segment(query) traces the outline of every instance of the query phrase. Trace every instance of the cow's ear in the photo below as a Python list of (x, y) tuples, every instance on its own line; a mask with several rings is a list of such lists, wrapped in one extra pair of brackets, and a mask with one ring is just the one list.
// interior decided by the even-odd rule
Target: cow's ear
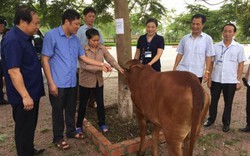
[(139, 68), (143, 68), (144, 65), (142, 64), (134, 64), (136, 65), (132, 65), (130, 68), (130, 69), (133, 68), (138, 67)]
[(130, 60), (125, 63), (125, 68), (126, 66), (128, 70), (129, 69), (133, 66), (139, 64), (141, 64), (139, 60), (137, 59), (134, 59)]

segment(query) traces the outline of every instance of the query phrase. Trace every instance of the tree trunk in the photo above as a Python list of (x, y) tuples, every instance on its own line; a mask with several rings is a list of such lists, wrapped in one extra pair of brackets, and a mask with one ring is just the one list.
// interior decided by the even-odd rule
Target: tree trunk
[[(131, 37), (129, 19), (129, 15), (128, 4), (127, 0), (114, 0), (115, 8), (115, 18), (118, 19), (123, 19), (124, 23), (124, 33), (118, 34), (116, 34), (116, 45), (117, 51), (118, 63), (123, 67), (124, 67), (126, 62), (132, 58), (131, 47)], [(124, 76), (119, 73), (118, 78), (118, 113), (123, 120), (129, 120), (132, 118), (133, 112), (133, 108), (129, 90), (126, 86)]]

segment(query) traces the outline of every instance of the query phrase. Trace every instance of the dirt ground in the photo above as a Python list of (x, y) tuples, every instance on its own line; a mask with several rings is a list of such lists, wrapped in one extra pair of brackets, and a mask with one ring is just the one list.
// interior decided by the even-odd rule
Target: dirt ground
[[(236, 92), (233, 105), (232, 116), (231, 128), (230, 132), (226, 133), (222, 132), (222, 124), (221, 119), (223, 108), (223, 101), (222, 96), (219, 105), (218, 114), (217, 119), (214, 125), (208, 128), (203, 128), (201, 131), (199, 140), (196, 143), (194, 154), (196, 156), (246, 156), (250, 155), (250, 133), (242, 133), (238, 131), (238, 128), (244, 127), (246, 118), (245, 112), (246, 88), (242, 86), (242, 89)], [(71, 149), (66, 151), (62, 151), (56, 148), (52, 143), (52, 135), (51, 112), (51, 107), (47, 96), (41, 99), (39, 117), (39, 119), (36, 132), (35, 145), (38, 148), (44, 148), (47, 150), (41, 155), (52, 156), (100, 156), (102, 155), (98, 150), (96, 146), (91, 143), (88, 139), (80, 140), (71, 139), (67, 139), (68, 143), (71, 145)], [(14, 123), (12, 118), (11, 105), (0, 105), (0, 156), (16, 156), (13, 131), (14, 129)], [(108, 105), (117, 104), (117, 87), (118, 81), (116, 77), (114, 78), (109, 78), (105, 80), (105, 104)], [(164, 156), (167, 155), (166, 148), (166, 144), (162, 143), (164, 144), (159, 145), (159, 152), (160, 156)], [(113, 134), (115, 132), (110, 129), (110, 130)], [(150, 150), (147, 155), (150, 155)], [(107, 121), (109, 118), (107, 115)], [(110, 128), (113, 127), (109, 125)]]

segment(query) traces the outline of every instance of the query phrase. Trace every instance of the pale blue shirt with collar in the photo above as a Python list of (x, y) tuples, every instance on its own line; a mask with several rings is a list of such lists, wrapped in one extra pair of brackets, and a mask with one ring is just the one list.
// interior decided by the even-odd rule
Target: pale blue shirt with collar
[[(78, 31), (77, 34), (76, 34), (80, 41), (82, 45), (83, 46), (87, 44), (88, 44), (88, 40), (86, 36), (86, 31), (90, 28), (88, 26), (84, 24), (84, 25), (81, 26)], [(97, 28), (93, 27), (95, 29), (99, 32), (100, 36), (99, 43), (103, 44), (104, 42), (104, 40), (100, 32)]]
[(214, 44), (215, 52), (216, 54), (214, 60), (214, 64), (212, 74), (212, 81), (224, 84), (227, 83), (236, 84), (238, 80), (237, 79), (238, 64), (243, 62), (246, 61), (246, 57), (244, 52), (244, 48), (243, 45), (242, 45), (237, 42), (236, 42), (233, 40), (231, 44), (227, 47), (225, 45), (223, 41), (222, 41), (218, 43)]
[(72, 35), (68, 38), (63, 31), (62, 26), (60, 26), (60, 27), (52, 29), (51, 31), (47, 32), (44, 38), (43, 45), (42, 55), (48, 56), (50, 58), (49, 61), (52, 77), (55, 83), (58, 88), (63, 88), (76, 87), (76, 79), (77, 61), (79, 57), (85, 54), (85, 52), (79, 41), (78, 37), (76, 35)]
[[(77, 32), (76, 36), (78, 37), (82, 46), (86, 45), (87, 43), (88, 45), (88, 40), (86, 36), (86, 31), (89, 29), (91, 29), (86, 25), (85, 24), (81, 26)], [(104, 42), (104, 40), (100, 32), (97, 28), (93, 27), (95, 29), (99, 32), (100, 37), (99, 39), (99, 43), (103, 44)], [(78, 60), (77, 63), (77, 68), (81, 67), (80, 66)]]
[(206, 57), (214, 56), (215, 54), (213, 46), (213, 41), (211, 37), (205, 33), (202, 32), (199, 37), (194, 38), (191, 33), (184, 36), (181, 40), (178, 46), (176, 51), (183, 56), (182, 57), (182, 58), (176, 69), (176, 70), (183, 71), (188, 71), (193, 73), (198, 77), (202, 77), (204, 73), (206, 60)]

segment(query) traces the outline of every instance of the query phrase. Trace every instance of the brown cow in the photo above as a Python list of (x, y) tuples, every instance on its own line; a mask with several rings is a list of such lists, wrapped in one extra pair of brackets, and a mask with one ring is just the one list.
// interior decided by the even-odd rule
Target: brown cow
[(158, 156), (157, 146), (159, 134), (159, 130), (162, 129), (166, 139), (169, 156), (192, 156), (194, 145), (199, 133), (210, 103), (209, 96), (200, 84), (198, 78), (193, 74), (189, 72), (179, 71), (157, 72), (152, 69), (151, 66), (142, 64), (137, 60), (132, 60), (125, 63), (128, 68), (125, 74), (131, 93), (131, 97), (135, 107), (135, 111), (138, 119), (141, 142), (138, 155), (144, 155), (145, 149), (146, 122), (149, 121), (154, 125), (152, 134), (153, 140), (153, 156)]

